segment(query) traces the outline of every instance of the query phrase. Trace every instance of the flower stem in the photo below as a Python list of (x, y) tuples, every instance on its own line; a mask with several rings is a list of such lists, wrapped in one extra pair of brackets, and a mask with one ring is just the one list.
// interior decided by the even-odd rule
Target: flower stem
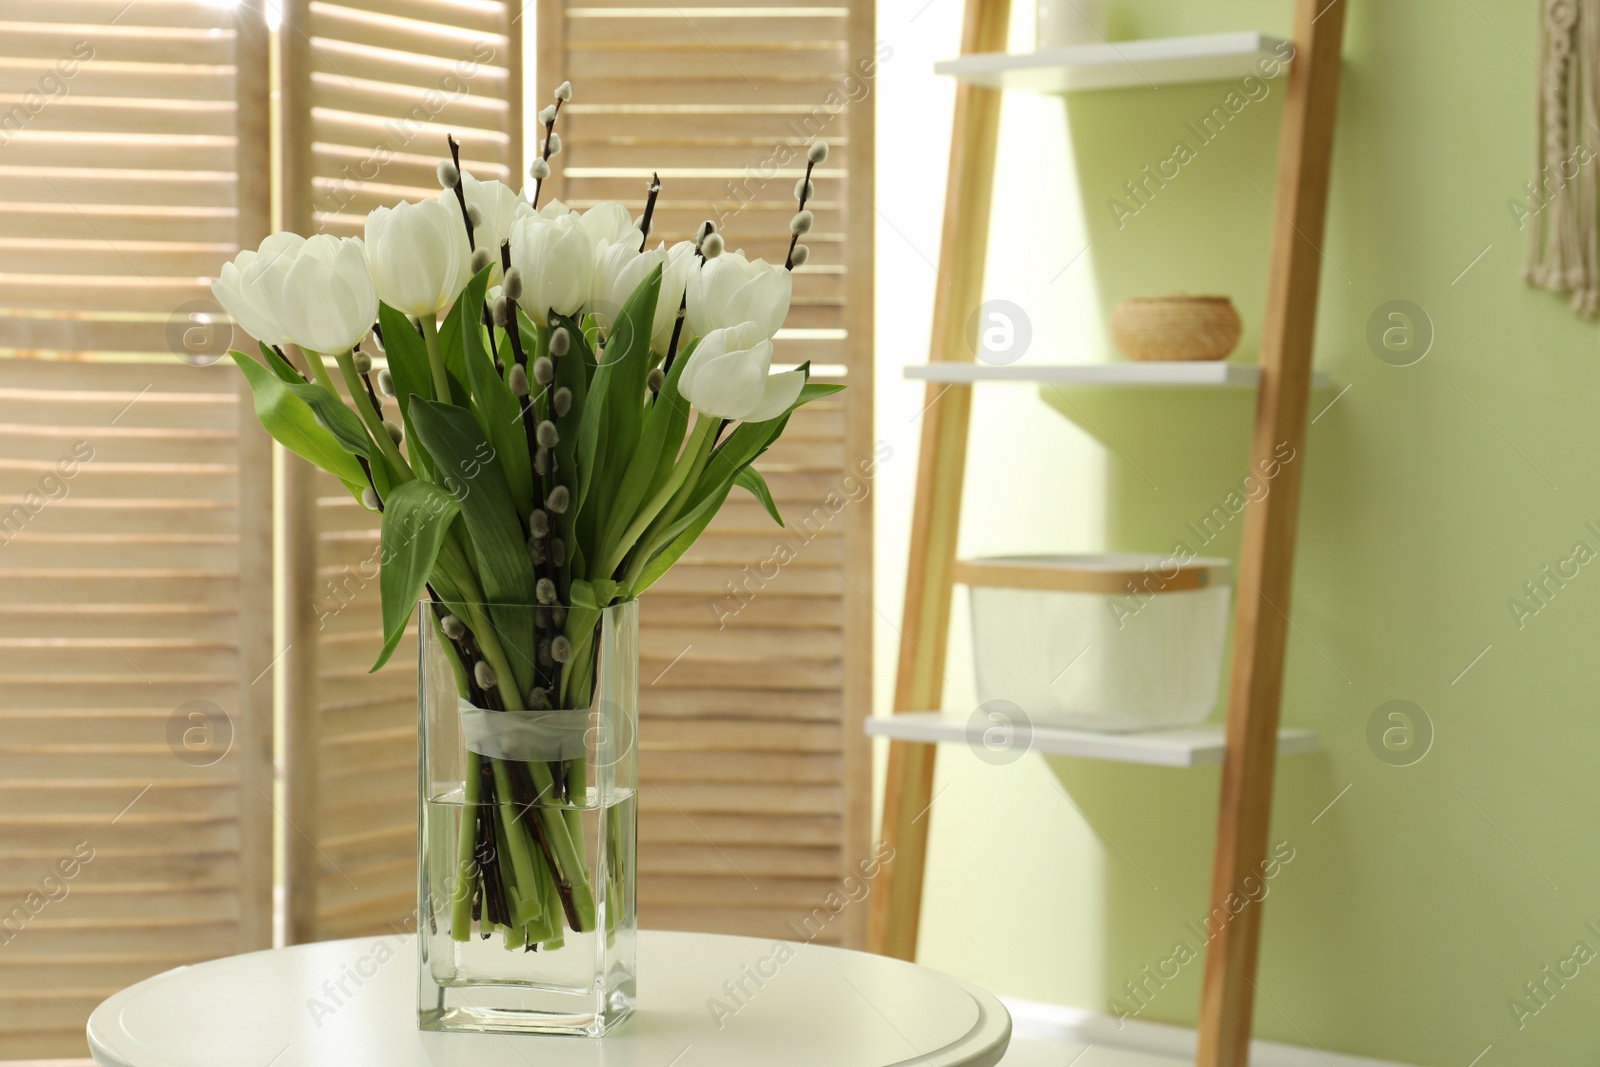
[(303, 353), (318, 383), (337, 394), (337, 389), (321, 355), (308, 349), (302, 349)]
[(442, 403), (452, 403), (452, 396), (445, 368), (444, 359), (438, 338), (437, 314), (427, 314), (419, 317), (430, 366), (435, 394), (434, 399)]
[(414, 480), (413, 472), (384, 426), (380, 414), (371, 404), (356, 372), (351, 352), (347, 351), (334, 356), (350, 393), (353, 405), (374, 439), (380, 451), (393, 469), (398, 483)]

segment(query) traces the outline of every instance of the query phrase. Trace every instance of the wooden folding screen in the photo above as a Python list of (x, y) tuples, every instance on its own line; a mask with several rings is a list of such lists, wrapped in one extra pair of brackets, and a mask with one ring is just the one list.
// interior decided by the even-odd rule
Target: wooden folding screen
[[(295, 942), (409, 928), (415, 910), (416, 648), (409, 637), (379, 675), (366, 673), (381, 643), (376, 569), (377, 523), (336, 481), (297, 461), (289, 464), (285, 505), (287, 615), (297, 656), (291, 659), (287, 714), (289, 939)], [(520, 186), (521, 128), (520, 2), (503, 0), (297, 0), (286, 5), (283, 35), (284, 226), (297, 232), (360, 235), (366, 213), (378, 205), (439, 195), (435, 164), (448, 156), (447, 133), (462, 142), (463, 167), (477, 176)]]
[(796, 272), (793, 309), (777, 345), (779, 362), (813, 361), (820, 376), (851, 386), (836, 401), (805, 409), (761, 464), (790, 528), (782, 531), (740, 490), (699, 544), (642, 602), (640, 912), (643, 925), (861, 944), (866, 930), (860, 870), (871, 873), (869, 765), (861, 728), (870, 703), (872, 482), (881, 462), (872, 440), (872, 163), (874, 78), (879, 61), (869, 0), (791, 0), (704, 8), (665, 0), (554, 0), (539, 5), (537, 104), (564, 78), (573, 81), (575, 97), (563, 110), (566, 147), (547, 192), (578, 208), (613, 198), (640, 212), (652, 170), (663, 183), (654, 234), (669, 242), (683, 239), (708, 217), (718, 222), (730, 248), (782, 262), (808, 143), (826, 138), (833, 152), (817, 173), (810, 263)]
[(191, 0), (128, 4), (123, 0), (0, 1), (0, 1059), (85, 1057), (84, 1015), (116, 989), (173, 966), (271, 944), (271, 624), (269, 443), (239, 398), (237, 372), (215, 362), (230, 341), (204, 281), (241, 245), (259, 242), (267, 227), (267, 33), (256, 3), (231, 7)]

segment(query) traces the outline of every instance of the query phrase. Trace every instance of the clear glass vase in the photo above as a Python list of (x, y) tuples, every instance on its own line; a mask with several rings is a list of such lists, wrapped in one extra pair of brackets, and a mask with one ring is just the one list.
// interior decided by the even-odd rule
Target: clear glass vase
[(563, 710), (500, 710), (519, 701), (477, 668), (474, 635), (429, 602), (420, 608), (419, 1027), (424, 1030), (604, 1034), (630, 1015), (635, 1003), (636, 937), (635, 887), (638, 669), (637, 604), (626, 602), (600, 610), (592, 645), (572, 652), (583, 691), (593, 691), (587, 706)]

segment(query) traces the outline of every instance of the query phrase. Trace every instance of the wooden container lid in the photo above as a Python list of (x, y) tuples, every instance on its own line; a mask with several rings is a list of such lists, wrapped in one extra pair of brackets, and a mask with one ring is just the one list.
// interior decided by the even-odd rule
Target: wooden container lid
[(1181, 563), (1175, 557), (1152, 554), (1117, 553), (1050, 556), (1024, 556), (990, 557), (956, 562), (954, 580), (968, 586), (1086, 593), (1115, 596), (1171, 593), (1197, 590), (1227, 583), (1230, 564), (1227, 559), (1198, 557)]

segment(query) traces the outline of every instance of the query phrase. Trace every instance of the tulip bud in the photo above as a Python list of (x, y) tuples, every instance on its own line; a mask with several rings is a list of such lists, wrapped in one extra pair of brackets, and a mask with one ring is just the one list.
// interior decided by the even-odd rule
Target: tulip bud
[(381, 511), (381, 502), (375, 490), (370, 486), (363, 489), (361, 493), (361, 504), (370, 511)]
[(484, 248), (478, 248), (473, 251), (470, 264), (472, 274), (476, 275), (489, 267), (492, 262), (491, 256), (488, 250)]
[(378, 372), (377, 381), (377, 389), (381, 395), (389, 397), (397, 396), (396, 389), (391, 371), (387, 368), (383, 368)]
[(446, 615), (440, 621), (440, 626), (446, 637), (452, 640), (461, 640), (466, 634), (466, 628), (459, 618), (453, 615)]
[(371, 372), (372, 366), (372, 360), (371, 356), (364, 352), (358, 350), (353, 353), (352, 360), (355, 371), (361, 375), (365, 375)]
[(536, 508), (529, 514), (529, 526), (531, 535), (542, 537), (549, 533), (550, 527), (548, 514), (541, 509)]
[(805, 383), (805, 371), (798, 370), (769, 375), (772, 353), (770, 336), (757, 321), (744, 321), (739, 326), (717, 329), (703, 335), (678, 376), (678, 391), (703, 415), (724, 419), (763, 422), (779, 416), (792, 407)]
[(556, 89), (554, 94), (556, 99), (563, 102), (571, 101), (573, 95), (570, 81), (563, 81)]
[(566, 387), (560, 387), (555, 392), (552, 398), (552, 407), (557, 417), (564, 417), (570, 409), (572, 398), (571, 390)]
[(665, 373), (658, 367), (651, 369), (647, 375), (647, 387), (653, 392), (659, 392), (664, 383)]
[(548, 578), (539, 578), (536, 583), (536, 598), (538, 603), (547, 605), (555, 603), (556, 593), (554, 583)]
[(550, 552), (551, 562), (558, 567), (564, 565), (566, 558), (566, 551), (564, 542), (559, 538), (552, 538), (550, 545)]
[(450, 307), (472, 276), (469, 271), (472, 255), (457, 206), (440, 198), (376, 208), (366, 218), (364, 253), (379, 300), (409, 315), (432, 316)]
[(770, 264), (761, 259), (751, 260), (736, 252), (726, 251), (721, 256), (707, 260), (688, 275), (686, 289), (686, 328), (688, 336), (704, 337), (712, 331), (749, 322), (756, 323), (763, 338), (771, 338), (782, 325), (789, 309), (792, 293), (792, 278), (782, 263)]
[(813, 165), (819, 165), (827, 160), (829, 153), (829, 145), (824, 141), (817, 141), (812, 144), (808, 151), (808, 161)]
[(507, 271), (504, 278), (503, 291), (506, 298), (513, 301), (521, 299), (523, 293), (523, 280), (521, 271), (514, 267)]
[(382, 424), (384, 428), (396, 446), (400, 445), (403, 441), (404, 435), (403, 427), (391, 420), (384, 420)]
[(548, 105), (538, 113), (537, 119), (539, 123), (546, 126), (554, 122), (557, 112), (554, 105)]
[(554, 377), (554, 369), (553, 362), (547, 357), (541, 356), (534, 361), (533, 368), (534, 379), (541, 385), (549, 385)]
[(491, 306), (491, 313), (494, 324), (501, 329), (507, 328), (509, 320), (508, 308), (504, 296), (495, 298)]
[(526, 398), (531, 392), (526, 372), (523, 366), (519, 364), (513, 364), (508, 372), (507, 381), (508, 386), (513, 395), (519, 398)]
[(810, 232), (814, 223), (814, 214), (808, 210), (800, 210), (791, 221), (790, 230), (792, 235), (803, 236)]
[(790, 261), (793, 267), (802, 267), (809, 259), (809, 247), (803, 244), (797, 244), (793, 249), (790, 257)]
[(536, 158), (529, 167), (530, 176), (537, 181), (547, 180), (551, 174), (551, 169), (548, 163), (542, 158)]
[(564, 635), (555, 637), (551, 644), (551, 655), (556, 663), (565, 663), (570, 659), (572, 652), (572, 647), (570, 642)]
[(479, 660), (474, 663), (473, 673), (475, 682), (480, 689), (488, 690), (495, 688), (497, 681), (495, 673), (486, 661)]
[(570, 493), (566, 486), (558, 484), (550, 493), (546, 501), (546, 507), (551, 513), (559, 515), (563, 514), (567, 511), (570, 501)]
[(549, 342), (549, 350), (551, 355), (557, 357), (563, 356), (569, 351), (570, 339), (567, 330), (562, 326), (552, 332)]
[(467, 218), (469, 222), (475, 230), (482, 227), (484, 222), (484, 217), (482, 212), (478, 206), (469, 203), (467, 210)]
[(795, 189), (795, 197), (799, 200), (804, 201), (813, 198), (815, 194), (814, 182), (806, 178), (802, 178), (797, 181)]
[(537, 448), (533, 458), (533, 469), (536, 474), (543, 476), (550, 473), (550, 450), (543, 448)]
[(559, 441), (559, 436), (555, 424), (548, 420), (538, 423), (535, 432), (535, 438), (538, 445), (546, 449), (553, 449)]
[(441, 160), (437, 167), (437, 177), (442, 188), (453, 189), (460, 183), (461, 178), (460, 171), (451, 160)]
[(702, 240), (700, 248), (702, 256), (706, 259), (714, 259), (721, 255), (724, 250), (724, 240), (720, 234), (710, 233)]

